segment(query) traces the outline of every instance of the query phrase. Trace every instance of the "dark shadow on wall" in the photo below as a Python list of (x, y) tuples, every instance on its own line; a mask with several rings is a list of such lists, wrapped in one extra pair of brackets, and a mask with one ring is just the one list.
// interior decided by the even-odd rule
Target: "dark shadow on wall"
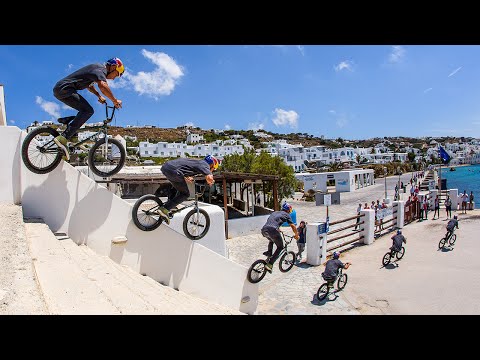
[(70, 237), (78, 244), (86, 244), (90, 234), (102, 226), (109, 217), (111, 212), (113, 194), (103, 187), (98, 184), (93, 182), (89, 185), (89, 191), (85, 194), (80, 192), (80, 185), (82, 184), (81, 173), (78, 171), (76, 182), (78, 184), (74, 196), (74, 202), (67, 230)]
[(140, 273), (146, 275), (163, 284), (178, 289), (183, 278), (188, 276), (190, 263), (194, 244), (192, 241), (179, 234), (175, 234), (175, 230), (168, 228), (166, 224), (161, 224), (158, 228), (152, 231), (143, 231), (137, 228), (131, 219), (126, 231), (127, 243), (123, 245), (118, 245), (112, 244), (109, 257), (120, 264), (124, 255), (135, 253), (138, 254), (137, 263), (137, 267)]
[[(48, 174), (42, 184), (38, 186), (33, 185), (26, 188), (22, 197), (22, 204), (23, 212), (25, 217), (38, 217), (43, 219), (53, 232), (58, 231), (65, 221), (69, 210), (70, 198), (66, 184), (66, 172), (59, 167), (52, 172)], [(41, 177), (46, 175), (37, 175)]]

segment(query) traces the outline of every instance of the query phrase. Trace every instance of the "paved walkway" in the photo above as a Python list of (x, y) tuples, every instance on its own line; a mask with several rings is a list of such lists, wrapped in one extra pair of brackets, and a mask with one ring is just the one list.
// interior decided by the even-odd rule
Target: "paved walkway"
[[(467, 299), (463, 299), (461, 294), (476, 294), (480, 291), (480, 283), (473, 278), (480, 276), (480, 268), (468, 253), (476, 254), (480, 249), (480, 243), (474, 240), (480, 229), (480, 211), (476, 210), (464, 215), (458, 213), (460, 221), (459, 240), (453, 252), (448, 251), (438, 251), (438, 242), (443, 235), (446, 223), (445, 209), (441, 209), (441, 219), (410, 223), (403, 231), (409, 241), (404, 259), (398, 262), (398, 266), (390, 265), (386, 268), (381, 267), (381, 260), (391, 243), (390, 234), (380, 237), (370, 246), (359, 246), (342, 254), (341, 260), (354, 263), (346, 272), (350, 279), (345, 289), (327, 300), (320, 302), (315, 297), (318, 288), (323, 282), (321, 275), (325, 266), (311, 266), (305, 263), (299, 263), (287, 273), (281, 273), (276, 262), (272, 275), (268, 273), (259, 285), (259, 297), (258, 314), (391, 314), (432, 313), (444, 311), (448, 313), (480, 313), (480, 308), (469, 295)], [(330, 220), (335, 221), (355, 215), (358, 204), (384, 199), (385, 185), (382, 178), (374, 185), (349, 193), (341, 193), (341, 205), (333, 205), (329, 207)], [(227, 240), (230, 259), (246, 266), (262, 256), (262, 252), (266, 250), (267, 240), (260, 235), (250, 235)], [(304, 219), (308, 222), (324, 221), (326, 214), (326, 208), (322, 206), (318, 207), (311, 203), (292, 201), (297, 213), (297, 222)], [(452, 287), (453, 295), (461, 306), (452, 305), (450, 297), (437, 296), (437, 292), (445, 294), (445, 284), (454, 282), (459, 276), (465, 280)], [(399, 181), (398, 176), (387, 178), (387, 194), (393, 198), (394, 185)], [(472, 271), (459, 275), (458, 270), (464, 266)], [(400, 179), (406, 183), (410, 180), (411, 174), (405, 174)], [(297, 251), (296, 244), (292, 243), (291, 249)]]

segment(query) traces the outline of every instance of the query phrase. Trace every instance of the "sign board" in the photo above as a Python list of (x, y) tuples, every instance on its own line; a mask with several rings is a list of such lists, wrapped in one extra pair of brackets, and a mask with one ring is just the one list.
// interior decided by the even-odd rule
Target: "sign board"
[(324, 205), (329, 206), (331, 205), (331, 195), (329, 194), (325, 194), (324, 197)]
[(327, 174), (327, 179), (334, 179), (334, 175), (332, 174)]
[(318, 232), (317, 230), (318, 235), (326, 234), (328, 231), (327, 224), (325, 223), (320, 223), (318, 226)]
[(388, 216), (393, 215), (393, 207), (389, 207), (391, 208), (386, 208), (377, 210), (376, 215), (376, 219), (378, 220), (383, 219)]

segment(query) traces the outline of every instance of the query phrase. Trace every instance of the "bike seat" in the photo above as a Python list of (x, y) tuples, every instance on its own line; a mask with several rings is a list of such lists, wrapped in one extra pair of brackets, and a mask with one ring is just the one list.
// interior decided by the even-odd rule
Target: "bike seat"
[(76, 117), (74, 116), (67, 116), (69, 117), (64, 117), (58, 118), (58, 122), (62, 124), (67, 125)]

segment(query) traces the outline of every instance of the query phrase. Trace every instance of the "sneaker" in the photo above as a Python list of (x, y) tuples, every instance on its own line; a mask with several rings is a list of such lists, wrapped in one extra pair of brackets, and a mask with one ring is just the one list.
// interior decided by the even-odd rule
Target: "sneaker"
[(157, 211), (158, 213), (167, 224), (170, 224), (170, 219), (169, 215), (170, 211), (164, 207), (159, 207), (158, 211)]
[(69, 151), (67, 147), (67, 141), (68, 141), (64, 136), (60, 135), (54, 139), (54, 141), (57, 145), (64, 153), (68, 161), (70, 159), (70, 155)]
[(264, 255), (268, 257), (271, 257), (272, 255), (272, 253), (268, 251), (264, 251), (266, 252), (263, 252), (263, 256)]
[(272, 273), (272, 271), (273, 265), (269, 263), (268, 262), (265, 266), (266, 271), (269, 271), (267, 272)]

